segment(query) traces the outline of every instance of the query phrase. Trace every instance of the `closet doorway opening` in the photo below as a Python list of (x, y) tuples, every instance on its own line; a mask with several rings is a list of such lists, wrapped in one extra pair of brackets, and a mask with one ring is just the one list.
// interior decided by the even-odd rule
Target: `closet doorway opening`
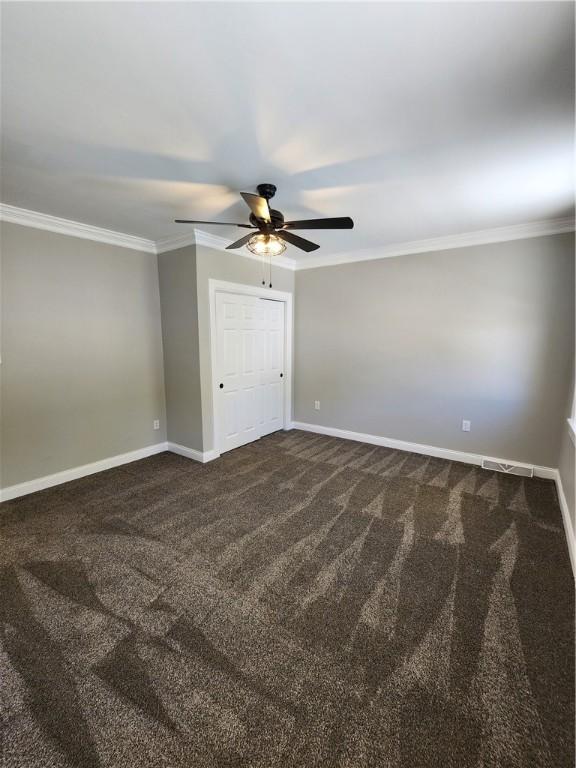
[(292, 343), (292, 294), (269, 289), (210, 280), (210, 297), (212, 378), (214, 438), (214, 448), (220, 454), (251, 442), (278, 430), (289, 428), (291, 421)]

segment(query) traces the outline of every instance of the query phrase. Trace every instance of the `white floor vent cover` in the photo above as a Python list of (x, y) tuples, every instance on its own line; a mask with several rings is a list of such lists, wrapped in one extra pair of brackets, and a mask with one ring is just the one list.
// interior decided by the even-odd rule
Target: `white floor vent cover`
[(487, 459), (483, 459), (482, 464), (482, 468), (525, 477), (533, 477), (534, 472), (533, 467), (525, 466), (524, 465), (510, 464)]

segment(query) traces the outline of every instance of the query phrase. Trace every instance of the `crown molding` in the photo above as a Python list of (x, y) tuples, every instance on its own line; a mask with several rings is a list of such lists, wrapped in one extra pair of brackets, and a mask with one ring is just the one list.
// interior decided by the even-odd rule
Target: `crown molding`
[(573, 218), (567, 217), (534, 222), (435, 238), (393, 244), (371, 249), (366, 249), (350, 252), (313, 256), (296, 263), (296, 270), (317, 268), (357, 262), (373, 260), (434, 251), (440, 251), (545, 236), (575, 231), (575, 222)]
[(218, 235), (204, 231), (205, 230), (195, 229), (195, 239), (196, 245), (200, 245), (213, 248), (219, 250), (225, 250), (227, 246), (231, 244), (233, 241)]
[[(67, 235), (155, 254), (163, 253), (192, 245), (200, 245), (222, 251), (233, 241), (198, 229), (189, 230), (186, 234), (173, 237), (168, 237), (155, 241), (102, 228), (21, 208), (7, 204), (0, 203), (0, 221), (7, 222)], [(295, 260), (282, 256), (274, 258), (274, 264), (292, 270), (296, 268)], [(237, 251), (240, 256), (261, 261), (259, 257), (244, 249)]]
[[(371, 249), (362, 249), (358, 251), (305, 257), (305, 262), (284, 256), (274, 257), (274, 265), (291, 270), (311, 269), (434, 251), (438, 251), (573, 232), (575, 228), (574, 218), (566, 217), (429, 239), (393, 244)], [(0, 203), (0, 220), (26, 226), (150, 253), (163, 253), (194, 244), (223, 251), (232, 241), (223, 237), (197, 229), (178, 236), (165, 238), (155, 241), (17, 207)], [(236, 252), (240, 256), (260, 261), (262, 258), (243, 249)]]
[(147, 239), (98, 227), (5, 204), (0, 204), (0, 220), (25, 226), (49, 231), (75, 237), (151, 253), (156, 253), (156, 246), (154, 241)]
[(186, 234), (174, 237), (169, 237), (158, 240), (155, 244), (156, 248), (156, 253), (159, 254), (175, 250), (192, 245), (196, 245), (195, 231), (193, 230), (186, 233)]

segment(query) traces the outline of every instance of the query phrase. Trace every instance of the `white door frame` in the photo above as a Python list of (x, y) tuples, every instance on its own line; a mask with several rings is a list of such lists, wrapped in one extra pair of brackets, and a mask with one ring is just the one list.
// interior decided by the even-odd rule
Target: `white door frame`
[(284, 373), (284, 429), (292, 429), (292, 379), (293, 357), (293, 294), (260, 286), (254, 286), (224, 281), (209, 279), (209, 309), (210, 325), (209, 329), (210, 343), (210, 363), (212, 394), (213, 424), (213, 444), (216, 455), (220, 455), (219, 429), (216, 386), (217, 378), (216, 364), (217, 364), (216, 293), (228, 293), (252, 296), (284, 302), (285, 306)]

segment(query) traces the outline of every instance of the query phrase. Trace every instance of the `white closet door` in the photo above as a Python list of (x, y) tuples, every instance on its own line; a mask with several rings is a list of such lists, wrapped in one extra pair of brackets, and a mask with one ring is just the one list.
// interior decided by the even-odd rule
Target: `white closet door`
[(218, 437), (218, 451), (222, 453), (250, 442), (284, 427), (284, 383), (285, 303), (238, 294), (216, 293), (216, 299), (216, 426)]
[(253, 441), (259, 437), (260, 385), (260, 374), (257, 368), (257, 344), (259, 319), (258, 298), (234, 294), (216, 293), (217, 373), (216, 389), (217, 407), (217, 428), (219, 435), (219, 451), (224, 452)]
[(283, 428), (284, 424), (284, 393), (285, 373), (284, 369), (285, 361), (284, 347), (285, 341), (285, 303), (266, 299), (259, 299), (260, 308), (259, 317), (261, 324), (260, 334), (262, 341), (258, 344), (260, 376), (260, 436), (265, 435)]

